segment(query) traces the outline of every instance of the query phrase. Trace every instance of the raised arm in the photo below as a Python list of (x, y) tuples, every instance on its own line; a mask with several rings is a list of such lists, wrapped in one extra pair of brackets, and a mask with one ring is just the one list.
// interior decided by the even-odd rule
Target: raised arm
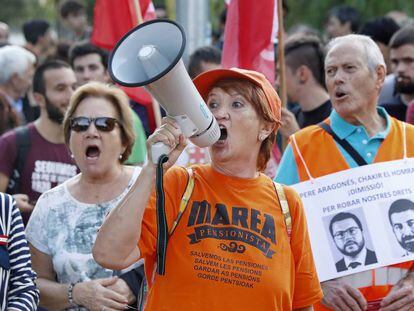
[(156, 167), (151, 161), (151, 145), (157, 142), (162, 142), (170, 147), (172, 151), (169, 155), (169, 160), (164, 165), (164, 172), (173, 165), (185, 147), (185, 139), (175, 121), (164, 117), (164, 124), (151, 135), (147, 141), (148, 157), (148, 162), (143, 168), (136, 182), (130, 191), (115, 209), (112, 210), (101, 227), (94, 245), (93, 252), (94, 259), (101, 265), (106, 268), (119, 270), (127, 267), (138, 260), (140, 256), (140, 252), (137, 245), (139, 239), (141, 235), (141, 225), (144, 211), (154, 187), (155, 179)]

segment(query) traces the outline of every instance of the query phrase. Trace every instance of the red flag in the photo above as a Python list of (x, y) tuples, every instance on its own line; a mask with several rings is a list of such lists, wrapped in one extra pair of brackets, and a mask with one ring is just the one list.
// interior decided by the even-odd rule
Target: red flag
[[(138, 18), (134, 3), (134, 0), (96, 0), (94, 11), (93, 33), (90, 41), (97, 46), (109, 50), (113, 49), (117, 42), (131, 29), (138, 25)], [(151, 96), (146, 92), (144, 88), (139, 88), (121, 87), (131, 99), (146, 107), (149, 118), (149, 124), (152, 131), (156, 126)], [(143, 21), (155, 19), (155, 10), (151, 0), (139, 0)]]
[(277, 0), (264, 0), (260, 1), (242, 0), (229, 0), (225, 30), (222, 60), (222, 64), (224, 68), (236, 67), (258, 71), (264, 74), (273, 85), (275, 72), (274, 43), (277, 33)]
[[(91, 39), (92, 43), (100, 47), (111, 50), (122, 36), (134, 27), (138, 25), (138, 19), (136, 10), (134, 4), (134, 0), (97, 0), (94, 9), (94, 20), (93, 31)], [(139, 0), (142, 16), (144, 21), (150, 20), (155, 18), (155, 11), (151, 0)]]

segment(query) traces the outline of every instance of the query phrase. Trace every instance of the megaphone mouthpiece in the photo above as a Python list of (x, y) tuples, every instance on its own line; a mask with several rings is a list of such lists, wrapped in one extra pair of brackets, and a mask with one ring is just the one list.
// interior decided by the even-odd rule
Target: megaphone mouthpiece
[(145, 45), (139, 50), (138, 57), (142, 65), (144, 71), (148, 77), (152, 77), (157, 75), (164, 70), (169, 67), (170, 63), (157, 49), (154, 45)]

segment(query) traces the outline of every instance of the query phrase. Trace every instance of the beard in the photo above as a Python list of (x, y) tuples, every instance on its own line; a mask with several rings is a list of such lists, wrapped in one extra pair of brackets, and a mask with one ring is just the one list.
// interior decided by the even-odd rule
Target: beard
[[(396, 77), (395, 90), (397, 93), (404, 94), (413, 94), (414, 92), (414, 82), (411, 78), (407, 77)], [(403, 79), (398, 79), (398, 78), (402, 78)]]
[[(346, 243), (342, 249), (340, 249), (341, 253), (345, 255), (346, 256), (352, 257), (356, 257), (361, 251), (363, 248), (365, 244), (365, 241), (363, 240), (359, 243), (355, 241), (350, 241)], [(347, 250), (348, 247), (352, 245), (354, 245), (357, 247), (352, 247), (352, 250)]]
[(400, 244), (403, 248), (412, 253), (414, 252), (414, 235), (410, 235), (406, 236), (403, 236), (401, 241)]
[(55, 106), (52, 102), (48, 100), (48, 99), (45, 95), (46, 112), (47, 110), (48, 118), (52, 121), (60, 125), (62, 124), (64, 117), (64, 115), (59, 108)]

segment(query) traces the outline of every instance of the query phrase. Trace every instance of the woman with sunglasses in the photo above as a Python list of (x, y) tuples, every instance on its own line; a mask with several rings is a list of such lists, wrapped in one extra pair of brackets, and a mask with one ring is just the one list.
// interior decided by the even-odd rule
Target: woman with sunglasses
[(157, 227), (154, 195), (150, 196), (154, 183), (155, 167), (151, 160), (144, 166), (130, 196), (111, 212), (100, 230), (93, 251), (95, 259), (105, 267), (116, 269), (126, 267), (140, 258), (144, 258), (149, 291), (145, 310), (276, 310), (280, 311), (297, 310), (312, 310), (312, 304), (323, 298), (316, 273), (309, 241), (304, 212), (299, 197), (292, 189), (274, 185), (273, 181), (263, 173), (270, 156), (280, 122), (280, 101), (274, 89), (261, 73), (233, 68), (208, 71), (195, 78), (194, 83), (216, 119), (221, 129), (221, 138), (210, 148), (211, 164), (193, 166), (191, 171), (178, 167), (171, 167), (185, 146), (185, 140), (177, 124), (168, 119), (148, 140), (148, 146), (158, 142), (166, 143), (172, 150), (164, 167), (167, 171), (164, 176), (165, 204), (169, 237), (166, 251), (165, 274), (156, 274), (157, 256)]
[(107, 213), (119, 203), (137, 179), (141, 168), (122, 165), (130, 154), (134, 139), (131, 111), (126, 95), (119, 89), (98, 83), (89, 83), (79, 88), (73, 95), (63, 122), (65, 141), (79, 168), (81, 173), (58, 186), (46, 192), (39, 198), (27, 228), (27, 233), (31, 248), (33, 267), (38, 276), (37, 284), (40, 290), (41, 301), (40, 305), (48, 309), (97, 310), (104, 308), (112, 310), (124, 310), (133, 298), (125, 282), (116, 277), (117, 273), (112, 270), (106, 269), (97, 264), (92, 257), (92, 247), (99, 229)]

